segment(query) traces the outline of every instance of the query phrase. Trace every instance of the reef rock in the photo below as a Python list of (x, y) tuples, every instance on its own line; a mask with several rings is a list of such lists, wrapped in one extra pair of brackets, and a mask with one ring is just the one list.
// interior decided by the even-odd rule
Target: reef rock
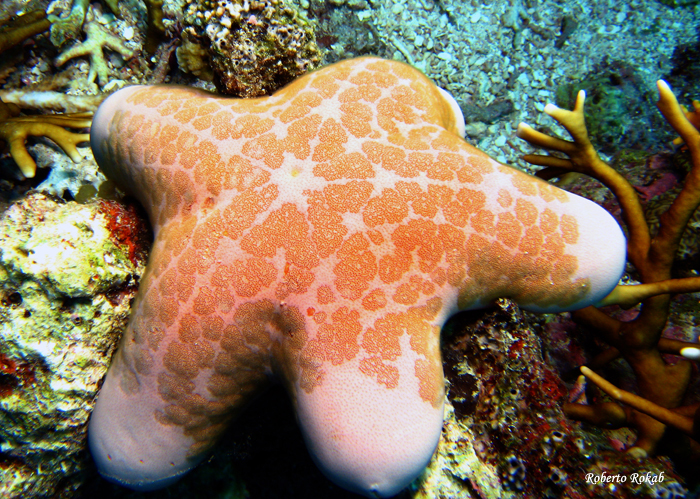
[(134, 210), (108, 200), (85, 205), (67, 203), (42, 193), (33, 193), (11, 205), (0, 217), (0, 496), (5, 498), (52, 497), (70, 497), (81, 482), (88, 457), (85, 451), (86, 424), (97, 392), (129, 314), (131, 300), (144, 267), (148, 238), (147, 228)]

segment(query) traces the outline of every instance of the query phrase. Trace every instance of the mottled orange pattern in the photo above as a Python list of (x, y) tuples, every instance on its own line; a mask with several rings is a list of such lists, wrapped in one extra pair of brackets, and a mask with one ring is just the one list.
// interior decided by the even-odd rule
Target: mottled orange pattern
[[(195, 89), (160, 86), (131, 89), (103, 123), (99, 111), (95, 122), (106, 129), (104, 141), (93, 145), (104, 172), (144, 203), (152, 223), (156, 239), (130, 323), (107, 380), (129, 395), (156, 388), (161, 401), (153, 404), (153, 418), (162, 425), (180, 428), (190, 440), (190, 457), (210, 447), (233, 414), (273, 374), (281, 375), (295, 400), (324, 386), (331, 370), (346, 364), (387, 391), (415, 385), (414, 397), (436, 410), (442, 407), (444, 393), (439, 344), (439, 326), (456, 310), (487, 304), (496, 297), (509, 297), (526, 306), (564, 308), (583, 300), (590, 288), (571, 249), (579, 240), (579, 225), (575, 215), (567, 212), (570, 195), (544, 182), (497, 163), (457, 136), (457, 117), (444, 96), (423, 74), (400, 63), (368, 58), (342, 62), (303, 77), (268, 98), (241, 100), (217, 97)], [(415, 381), (403, 380), (399, 364), (409, 357)]]

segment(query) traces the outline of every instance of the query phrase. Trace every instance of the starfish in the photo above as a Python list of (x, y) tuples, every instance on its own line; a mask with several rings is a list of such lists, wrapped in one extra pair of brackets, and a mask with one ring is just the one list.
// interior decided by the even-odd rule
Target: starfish
[(306, 75), (268, 97), (252, 99), (223, 98), (197, 89), (168, 86), (130, 86), (110, 96), (97, 111), (91, 130), (91, 145), (103, 172), (143, 203), (154, 229), (154, 244), (126, 332), (105, 380), (89, 425), (89, 442), (98, 468), (105, 477), (133, 488), (150, 490), (172, 483), (203, 459), (233, 418), (255, 394), (275, 378), (286, 386), (312, 456), (327, 476), (345, 488), (373, 497), (394, 495), (418, 476), (433, 455), (441, 432), (445, 392), (439, 344), (440, 327), (458, 310), (487, 306), (499, 297), (509, 297), (528, 310), (550, 312), (586, 307), (607, 295), (617, 283), (625, 263), (625, 239), (617, 223), (602, 207), (500, 163), (463, 141), (463, 118), (454, 99), (418, 71), (402, 63), (371, 58), (344, 61)]

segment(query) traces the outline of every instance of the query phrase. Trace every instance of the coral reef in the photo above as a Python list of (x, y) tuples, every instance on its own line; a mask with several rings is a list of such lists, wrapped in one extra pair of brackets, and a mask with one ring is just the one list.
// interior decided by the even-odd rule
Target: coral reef
[[(317, 67), (322, 62), (322, 54), (316, 43), (312, 24), (299, 12), (282, 0), (191, 0), (186, 3), (183, 34), (184, 44), (177, 51), (182, 70), (198, 71), (202, 66), (210, 66), (213, 71), (215, 84), (220, 92), (229, 95), (244, 97), (268, 95), (304, 73)], [(209, 62), (198, 62), (191, 59), (201, 57), (202, 50), (193, 48), (191, 44), (197, 44), (206, 49)]]
[[(700, 203), (700, 133), (686, 115), (666, 83), (659, 80), (659, 110), (689, 148), (693, 167), (686, 177), (683, 187), (666, 211), (659, 216), (659, 227), (656, 234), (651, 234), (636, 191), (621, 175), (600, 159), (588, 138), (583, 112), (585, 93), (580, 91), (573, 111), (566, 111), (550, 105), (544, 110), (566, 128), (574, 142), (568, 142), (542, 134), (525, 125), (519, 126), (519, 136), (536, 146), (566, 154), (568, 159), (549, 156), (531, 155), (524, 158), (529, 162), (547, 167), (542, 175), (553, 176), (572, 171), (590, 176), (598, 180), (615, 194), (628, 230), (628, 260), (634, 267), (634, 274), (642, 284), (635, 286), (619, 286), (600, 304), (615, 303), (630, 307), (642, 302), (638, 315), (630, 320), (617, 319), (592, 306), (572, 313), (573, 319), (585, 326), (610, 347), (587, 364), (596, 370), (621, 355), (634, 371), (639, 393), (654, 404), (673, 409), (681, 405), (689, 382), (691, 366), (686, 360), (667, 361), (661, 353), (683, 354), (685, 348), (697, 349), (694, 344), (661, 337), (669, 315), (670, 293), (694, 292), (700, 290), (700, 277), (672, 279), (672, 264), (686, 226)], [(664, 425), (645, 414), (611, 403), (602, 402), (589, 404), (570, 403), (564, 409), (570, 417), (612, 427), (631, 426), (637, 429), (637, 439), (628, 452), (641, 456), (655, 453), (664, 433)]]
[(10, 498), (71, 497), (84, 479), (83, 473), (88, 463), (85, 454), (86, 425), (96, 395), (129, 312), (131, 299), (136, 291), (138, 279), (144, 268), (148, 237), (146, 227), (134, 211), (114, 202), (103, 201), (89, 205), (61, 202), (41, 193), (33, 193), (6, 209), (0, 219), (0, 386), (0, 437), (2, 456), (0, 471), (0, 496)]
[(469, 312), (457, 315), (448, 323), (444, 336), (443, 354), (450, 401), (442, 437), (435, 456), (424, 476), (414, 484), (412, 497), (423, 498), (445, 497), (458, 498), (543, 497), (650, 498), (665, 497), (665, 490), (676, 490), (679, 496), (686, 492), (678, 475), (667, 458), (659, 457), (646, 460), (641, 468), (658, 476), (663, 472), (664, 483), (638, 483), (628, 480), (611, 490), (604, 484), (586, 481), (587, 474), (599, 475), (604, 471), (610, 475), (624, 474), (641, 466), (634, 457), (617, 452), (601, 433), (588, 431), (566, 417), (561, 407), (567, 398), (567, 388), (543, 356), (543, 341), (514, 304), (507, 300), (499, 300), (493, 310)]

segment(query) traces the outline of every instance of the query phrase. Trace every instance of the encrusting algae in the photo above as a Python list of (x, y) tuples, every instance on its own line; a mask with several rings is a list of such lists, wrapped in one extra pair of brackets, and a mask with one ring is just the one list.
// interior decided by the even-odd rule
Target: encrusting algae
[(112, 354), (129, 314), (131, 298), (135, 295), (139, 276), (143, 272), (148, 244), (147, 228), (133, 210), (113, 201), (101, 201), (88, 205), (62, 201), (40, 193), (32, 193), (5, 210), (0, 218), (0, 387), (0, 436), (3, 464), (0, 468), (0, 496), (17, 498), (36, 497), (73, 492), (84, 482), (88, 461), (85, 453), (86, 427), (95, 395), (107, 370)]

